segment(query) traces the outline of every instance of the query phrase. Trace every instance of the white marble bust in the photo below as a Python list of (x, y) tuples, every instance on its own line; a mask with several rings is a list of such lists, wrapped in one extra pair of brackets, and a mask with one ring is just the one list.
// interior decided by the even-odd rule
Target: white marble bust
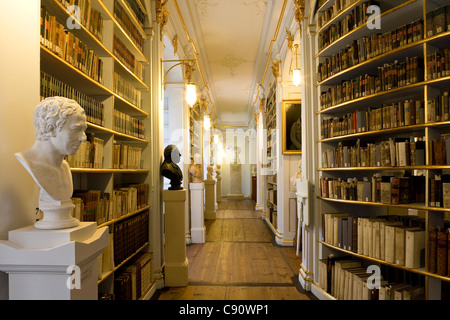
[(44, 213), (44, 218), (36, 223), (35, 227), (41, 229), (57, 229), (74, 227), (78, 225), (79, 221), (71, 216), (73, 205), (71, 199), (73, 192), (72, 176), (68, 162), (63, 158), (67, 155), (74, 155), (82, 142), (86, 140), (85, 130), (87, 129), (85, 111), (76, 101), (61, 97), (51, 97), (40, 102), (35, 108), (33, 121), (35, 126), (36, 140), (30, 149), (16, 153), (15, 156), (31, 175), (40, 188), (39, 207)]

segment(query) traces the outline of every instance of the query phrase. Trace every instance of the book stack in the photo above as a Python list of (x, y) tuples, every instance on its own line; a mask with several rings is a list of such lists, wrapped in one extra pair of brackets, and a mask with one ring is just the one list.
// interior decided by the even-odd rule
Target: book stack
[[(77, 16), (81, 19), (77, 22), (82, 24), (87, 29), (98, 39), (102, 42), (103, 32), (103, 19), (101, 13), (92, 8), (91, 3), (92, 5), (92, 0), (77, 0), (76, 5), (78, 8)], [(74, 5), (74, 1), (64, 0), (58, 0), (66, 9)]]
[(450, 76), (450, 48), (446, 48), (427, 55), (426, 60), (426, 66), (427, 80), (437, 79), (443, 77)]
[(389, 215), (391, 216), (367, 217), (353, 217), (346, 213), (337, 213), (333, 214), (327, 213), (323, 215), (324, 225), (324, 242), (343, 249), (369, 257), (410, 268), (421, 268), (425, 266), (425, 220), (418, 217)]
[(116, 57), (137, 77), (143, 81), (143, 65), (135, 57), (127, 47), (120, 41), (118, 37), (114, 35), (113, 44), (113, 52)]
[[(338, 0), (333, 3), (333, 6), (330, 7), (324, 11), (323, 12), (318, 18), (318, 27), (321, 28), (329, 21), (331, 20), (350, 5), (354, 3), (354, 1), (350, 0)], [(321, 6), (319, 2), (319, 7)]]
[(97, 137), (92, 133), (86, 133), (87, 138), (86, 141), (81, 143), (80, 146), (75, 155), (68, 155), (66, 158), (68, 163), (71, 168), (86, 168), (103, 169), (103, 154), (104, 140)]
[(129, 115), (118, 110), (114, 109), (113, 120), (113, 130), (128, 135), (132, 136), (137, 138), (144, 139), (144, 126), (143, 121), (135, 118)]
[(149, 241), (149, 211), (145, 210), (140, 214), (114, 224), (113, 231), (114, 235), (113, 236), (114, 241), (113, 245), (114, 251), (114, 265), (117, 267), (124, 261)]
[(352, 44), (333, 55), (329, 58), (325, 58), (325, 61), (318, 64), (318, 82), (322, 81), (330, 77), (339, 72), (375, 57), (400, 47), (419, 41), (423, 39), (423, 20), (417, 20), (404, 25), (396, 29), (380, 34), (373, 34), (353, 41)]
[(343, 19), (331, 25), (325, 30), (321, 32), (318, 36), (318, 46), (320, 51), (328, 46), (335, 41), (354, 29), (360, 26), (365, 24), (369, 16), (367, 12), (367, 8), (371, 5), (377, 5), (379, 8), (379, 2), (370, 0), (359, 5), (353, 8), (350, 13), (346, 15)]
[(42, 100), (48, 97), (59, 96), (74, 100), (85, 110), (87, 121), (100, 126), (104, 126), (104, 105), (100, 102), (95, 99), (88, 96), (76, 90), (65, 83), (42, 71), (41, 70), (40, 89), (40, 96), (41, 100)]
[(363, 263), (362, 261), (349, 256), (337, 257), (330, 255), (329, 257), (319, 260), (319, 284), (321, 288), (339, 300), (418, 300), (423, 299), (424, 293), (424, 287), (420, 285), (406, 283), (401, 281), (389, 281), (382, 276), (379, 280), (379, 285), (372, 289), (373, 283), (373, 279), (369, 278), (372, 274)]
[(450, 224), (449, 220), (444, 222), (444, 227), (430, 228), (428, 235), (428, 271), (442, 276), (446, 276), (450, 275), (450, 257), (449, 252), (450, 244), (449, 246), (450, 238)]
[(116, 142), (115, 141), (113, 149), (113, 169), (141, 169), (141, 162), (142, 148), (129, 146), (125, 144), (121, 144)]
[(450, 30), (450, 5), (444, 5), (426, 13), (426, 30), (427, 37), (431, 37)]
[(126, 264), (118, 275), (114, 280), (114, 286), (115, 300), (140, 300), (150, 288), (152, 282), (151, 269), (151, 253), (142, 253), (136, 258), (135, 258), (130, 262)]
[(95, 222), (99, 225), (112, 220), (117, 219), (127, 214), (132, 213), (144, 208), (148, 205), (148, 184), (131, 184), (122, 187), (118, 187), (111, 193), (104, 193), (98, 190), (75, 190), (73, 194), (72, 201), (75, 206), (72, 216), (81, 221), (90, 221)]
[(322, 110), (341, 103), (362, 97), (402, 87), (422, 81), (424, 75), (422, 57), (415, 57), (411, 58), (407, 57), (404, 62), (398, 62), (397, 60), (390, 64), (385, 64), (382, 66), (378, 67), (378, 75), (373, 75), (369, 74), (361, 75), (351, 80), (345, 80), (338, 84), (321, 93), (320, 101)]
[(59, 22), (55, 16), (50, 15), (46, 8), (42, 6), (41, 11), (41, 27), (40, 31), (41, 39), (41, 44), (64, 60), (96, 81), (102, 84), (103, 64), (102, 60), (77, 37), (72, 33), (65, 30), (64, 24)]
[(141, 27), (144, 28), (145, 18), (145, 14), (143, 10), (141, 9), (141, 5), (140, 0), (125, 0), (126, 3), (133, 13), (138, 21)]
[(366, 177), (362, 180), (358, 180), (354, 178), (343, 179), (339, 178), (320, 178), (320, 190), (322, 198), (331, 199), (336, 199), (352, 201), (371, 202), (390, 204), (397, 204), (420, 203), (424, 206), (425, 196), (425, 176), (400, 177), (386, 176), (381, 176), (375, 173), (370, 179)]
[(412, 137), (410, 138), (390, 138), (386, 141), (382, 141), (378, 143), (370, 142), (361, 142), (358, 138), (355, 145), (348, 143), (345, 145), (340, 141), (337, 148), (327, 150), (322, 152), (322, 168), (366, 167), (391, 167), (414, 166), (425, 165), (425, 143), (422, 137)]
[(138, 108), (142, 108), (141, 99), (141, 91), (138, 90), (127, 81), (118, 74), (115, 71), (114, 75), (113, 84), (113, 91), (120, 96)]
[(134, 25), (131, 19), (118, 0), (114, 0), (114, 16), (117, 20), (120, 25), (124, 28), (130, 37), (133, 41), (133, 42), (142, 52), (143, 48), (143, 39), (140, 33), (136, 27)]
[(408, 99), (397, 103), (384, 104), (378, 108), (369, 108), (366, 110), (359, 110), (348, 113), (341, 116), (327, 117), (322, 117), (321, 128), (321, 138), (323, 139), (356, 133), (380, 130), (401, 127), (410, 125), (423, 124), (425, 119), (424, 112), (424, 104), (423, 100), (415, 99)]

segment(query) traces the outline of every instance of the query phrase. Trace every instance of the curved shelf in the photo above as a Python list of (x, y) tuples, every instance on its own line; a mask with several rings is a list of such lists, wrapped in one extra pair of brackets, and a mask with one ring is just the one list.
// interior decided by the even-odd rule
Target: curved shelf
[(400, 269), (411, 272), (423, 275), (428, 277), (432, 277), (435, 278), (449, 282), (450, 281), (450, 277), (443, 276), (425, 271), (424, 267), (419, 269), (410, 268), (396, 264), (392, 263), (379, 259), (374, 258), (356, 253), (352, 251), (346, 250), (336, 246), (327, 243), (321, 240), (318, 240), (319, 243), (335, 250), (336, 250), (352, 255), (356, 257), (375, 262)]
[(425, 204), (417, 204), (412, 203), (408, 204), (397, 204), (399, 205), (383, 203), (375, 202), (370, 202), (351, 200), (334, 199), (321, 197), (322, 196), (317, 196), (318, 199), (331, 202), (345, 203), (352, 204), (372, 206), (390, 207), (410, 209), (413, 209), (425, 211), (435, 211), (450, 212), (450, 208), (437, 207), (433, 207), (425, 206)]
[[(377, 33), (381, 33), (393, 29), (400, 19), (401, 22), (403, 16), (407, 16), (411, 21), (422, 17), (423, 14), (422, 9), (422, 1), (418, 0), (410, 0), (386, 11), (380, 15), (380, 18), (383, 22), (381, 28), (376, 30)], [(364, 23), (351, 31), (332, 42), (318, 52), (314, 57), (315, 58), (328, 56), (337, 52), (348, 43), (363, 37), (367, 32), (363, 29), (367, 28), (367, 23)]]

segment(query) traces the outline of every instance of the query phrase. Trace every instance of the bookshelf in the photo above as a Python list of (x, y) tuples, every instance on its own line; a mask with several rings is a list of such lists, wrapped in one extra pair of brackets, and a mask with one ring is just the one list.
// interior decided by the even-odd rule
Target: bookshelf
[[(149, 218), (151, 208), (149, 186), (151, 182), (151, 147), (150, 143), (151, 103), (150, 81), (151, 77), (151, 40), (144, 29), (151, 25), (153, 19), (140, 0), (81, 0), (77, 2), (79, 11), (69, 15), (67, 8), (72, 2), (64, 0), (41, 0), (41, 41), (40, 45), (41, 65), (41, 98), (58, 95), (74, 99), (85, 109), (88, 118), (87, 141), (74, 156), (68, 158), (73, 176), (74, 188), (73, 202), (77, 205), (74, 213), (83, 221), (95, 221), (100, 226), (110, 226), (110, 245), (99, 259), (99, 299), (138, 299), (147, 298), (154, 284), (150, 249)], [(129, 285), (133, 279), (136, 284), (136, 278), (140, 283), (138, 287)]]
[[(327, 276), (327, 268), (339, 269), (339, 276), (355, 283), (365, 278), (361, 271), (371, 264), (379, 266), (384, 280), (393, 285), (397, 282), (407, 285), (387, 293), (392, 288), (383, 284), (378, 291), (366, 291), (365, 299), (401, 298), (406, 299), (447, 299), (450, 276), (448, 269), (448, 255), (443, 256), (448, 247), (449, 210), (446, 190), (448, 179), (447, 135), (450, 131), (448, 111), (450, 83), (449, 72), (450, 8), (446, 2), (424, 0), (372, 1), (321, 0), (315, 15), (317, 28), (315, 62), (317, 77), (314, 85), (318, 103), (316, 113), (318, 122), (317, 149), (320, 161), (316, 176), (317, 218), (320, 223), (320, 235), (318, 239), (321, 255), (316, 258), (318, 273), (316, 280), (325, 297), (332, 299), (347, 299), (353, 296), (339, 292), (337, 280)], [(380, 28), (375, 30), (367, 23), (366, 7), (375, 3), (381, 9)], [(349, 262), (337, 262), (336, 257), (346, 257)], [(442, 242), (438, 249), (438, 234)], [(409, 265), (413, 257), (417, 263)], [(438, 272), (436, 264), (442, 266)]]
[(276, 235), (277, 225), (278, 202), (277, 199), (277, 176), (278, 142), (279, 140), (277, 136), (279, 131), (277, 125), (277, 119), (276, 80), (270, 88), (265, 108), (266, 112), (266, 121), (265, 126), (267, 134), (267, 150), (266, 154), (267, 158), (266, 167), (267, 172), (266, 179), (267, 186), (266, 195), (266, 208), (267, 206), (266, 220), (269, 224)]

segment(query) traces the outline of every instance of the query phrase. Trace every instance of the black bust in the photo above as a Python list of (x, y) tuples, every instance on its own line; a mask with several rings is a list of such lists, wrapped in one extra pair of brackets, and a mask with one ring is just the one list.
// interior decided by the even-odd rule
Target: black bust
[(183, 175), (181, 170), (177, 164), (180, 160), (181, 155), (179, 149), (174, 145), (168, 145), (164, 151), (164, 161), (161, 166), (160, 174), (170, 180), (171, 187), (169, 187), (169, 190), (182, 190), (181, 183), (183, 179)]

